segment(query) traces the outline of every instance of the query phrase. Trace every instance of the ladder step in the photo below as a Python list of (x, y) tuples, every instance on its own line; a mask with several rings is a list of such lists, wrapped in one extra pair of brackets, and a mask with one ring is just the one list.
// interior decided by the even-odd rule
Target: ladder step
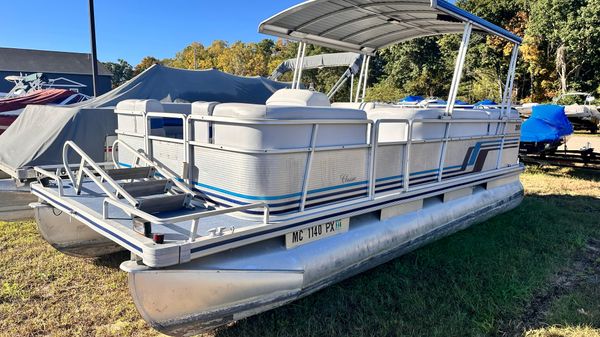
[(137, 179), (150, 178), (154, 173), (154, 167), (137, 167), (133, 168), (125, 168), (109, 169), (105, 171), (112, 179), (116, 180)]
[(186, 194), (178, 194), (176, 195), (156, 195), (152, 196), (140, 197), (136, 199), (139, 203), (138, 209), (148, 213), (155, 213), (173, 211), (184, 209), (186, 205), (185, 205), (188, 195)]
[(162, 194), (166, 193), (171, 186), (171, 181), (164, 179), (160, 179), (156, 180), (151, 180), (122, 183), (121, 185), (125, 191), (129, 193), (132, 197), (136, 197), (153, 195)]

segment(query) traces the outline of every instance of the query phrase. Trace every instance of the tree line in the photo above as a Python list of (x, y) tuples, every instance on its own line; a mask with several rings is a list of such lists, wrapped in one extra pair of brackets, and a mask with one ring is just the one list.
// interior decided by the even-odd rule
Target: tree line
[[(600, 93), (600, 21), (600, 0), (458, 0), (457, 5), (522, 37), (522, 41), (513, 90), (516, 98), (522, 102), (545, 102), (565, 91), (582, 91)], [(367, 99), (382, 101), (395, 101), (406, 95), (447, 96), (454, 69), (454, 64), (461, 38), (457, 34), (416, 39), (392, 46), (379, 51), (371, 61)], [(297, 43), (281, 40), (265, 39), (259, 42), (235, 42), (230, 44), (218, 39), (208, 46), (195, 42), (187, 46), (173, 57), (160, 60), (151, 56), (145, 57), (135, 68), (123, 60), (104, 63), (113, 73), (113, 86), (117, 86), (155, 64), (187, 69), (205, 69), (214, 68), (239, 76), (268, 76), (281, 61), (295, 57)], [(504, 86), (512, 45), (491, 35), (473, 34), (463, 73), (463, 78), (458, 95), (460, 99), (473, 102), (483, 99), (499, 100)], [(305, 70), (302, 80), (320, 91), (328, 91), (346, 69)], [(307, 56), (336, 51), (321, 47), (308, 45)], [(339, 91), (334, 99), (347, 100), (349, 92), (348, 86)], [(291, 75), (287, 74), (281, 80), (291, 80)]]

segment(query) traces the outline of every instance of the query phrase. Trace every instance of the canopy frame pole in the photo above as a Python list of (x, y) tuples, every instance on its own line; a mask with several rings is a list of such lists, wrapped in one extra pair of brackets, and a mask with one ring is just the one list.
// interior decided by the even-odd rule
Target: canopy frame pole
[(366, 63), (366, 59), (364, 57), (361, 64), (361, 68), (358, 81), (356, 93), (355, 98), (355, 103), (359, 103), (358, 102), (360, 95), (361, 85), (365, 70)]
[(295, 89), (300, 89), (299, 84), (300, 86), (302, 73), (303, 72), (304, 60), (306, 49), (306, 43), (304, 42), (303, 41), (302, 46), (301, 56), (300, 58), (299, 67), (297, 61), (298, 75), (296, 82), (296, 86)]
[(294, 72), (292, 81), (292, 85), (291, 89), (295, 89), (295, 84), (297, 79), (298, 69), (300, 64), (300, 60), (303, 43), (303, 42), (300, 41), (298, 45), (295, 67), (294, 68)]
[(513, 47), (509, 68), (504, 89), (501, 108), (502, 112), (502, 115), (509, 115), (511, 107), (512, 101), (512, 91), (514, 83), (514, 79), (516, 71), (516, 64), (518, 57), (519, 50), (518, 49), (519, 45), (515, 43)]
[(465, 25), (461, 43), (457, 58), (452, 82), (448, 97), (448, 101), (446, 106), (445, 115), (450, 117), (454, 108), (456, 98), (461, 79), (471, 34), (472, 28), (472, 23), (468, 21)]
[(350, 76), (351, 72), (350, 69), (347, 69), (338, 80), (330, 90), (327, 94), (327, 96), (330, 100), (344, 84)]
[(352, 72), (351, 76), (349, 98), (349, 102), (352, 102), (353, 100), (353, 95), (354, 79), (354, 75)]
[(367, 85), (368, 75), (370, 60), (371, 56), (370, 55), (366, 57), (366, 59), (365, 74), (363, 79), (362, 94), (361, 98), (361, 102), (365, 102), (364, 101), (366, 94), (366, 89)]

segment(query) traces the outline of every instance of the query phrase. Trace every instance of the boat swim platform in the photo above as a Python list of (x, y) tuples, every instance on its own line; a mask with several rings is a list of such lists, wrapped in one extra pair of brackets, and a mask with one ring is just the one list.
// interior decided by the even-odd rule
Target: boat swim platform
[[(156, 243), (153, 239), (134, 229), (134, 220), (122, 208), (113, 207), (105, 202), (107, 196), (100, 187), (90, 180), (84, 180), (81, 186), (81, 192), (78, 196), (70, 181), (61, 181), (62, 193), (59, 184), (51, 184), (31, 183), (31, 191), (43, 204), (47, 204), (65, 213), (139, 257), (145, 266), (159, 268), (182, 264), (201, 257), (277, 237), (283, 238), (285, 234), (315, 225), (350, 217), (350, 231), (353, 227), (353, 217), (412, 202), (429, 198), (440, 198), (450, 201), (472, 193), (477, 189), (490, 189), (517, 181), (524, 168), (521, 163), (504, 168), (456, 177), (432, 184), (412, 187), (409, 191), (387, 192), (382, 195), (375, 194), (373, 198), (359, 198), (306, 210), (300, 214), (296, 213), (286, 217), (269, 218), (246, 218), (234, 212), (235, 208), (206, 208), (207, 217), (202, 217), (198, 220), (196, 233), (191, 235), (192, 221), (185, 221), (169, 223), (152, 223), (151, 233), (164, 234), (164, 243)], [(203, 206), (199, 206), (194, 209), (162, 213), (161, 218), (184, 217), (187, 212), (199, 212)], [(472, 190), (465, 194), (464, 190)]]

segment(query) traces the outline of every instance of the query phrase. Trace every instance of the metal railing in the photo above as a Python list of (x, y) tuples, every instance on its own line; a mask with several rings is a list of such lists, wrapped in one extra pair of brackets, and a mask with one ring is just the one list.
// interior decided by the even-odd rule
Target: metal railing
[[(359, 149), (368, 149), (368, 162), (367, 175), (370, 177), (374, 176), (374, 162), (375, 155), (372, 141), (361, 144), (322, 146), (318, 146), (318, 140), (319, 128), (328, 125), (365, 125), (365, 135), (374, 133), (373, 129), (374, 122), (370, 120), (321, 119), (313, 120), (250, 120), (243, 120), (221, 117), (190, 115), (188, 118), (188, 128), (190, 128), (194, 121), (204, 121), (213, 125), (218, 124), (241, 125), (277, 125), (300, 126), (311, 126), (310, 139), (308, 147), (301, 147), (289, 149), (246, 149), (227, 147), (212, 143), (204, 143), (196, 141), (188, 141), (188, 145), (192, 147), (196, 146), (221, 150), (246, 153), (275, 153), (280, 154), (303, 153), (307, 153), (307, 159), (305, 165), (300, 194), (299, 209), (300, 212), (305, 211), (308, 188), (311, 179), (310, 174), (314, 159), (316, 153), (327, 151), (341, 151)], [(373, 197), (371, 192), (368, 197)], [(188, 135), (192, 133), (188, 131)]]
[[(136, 207), (138, 206), (138, 201), (129, 194), (122, 186), (117, 183), (78, 146), (72, 141), (66, 141), (63, 147), (63, 162), (65, 170), (77, 194), (79, 195), (81, 191), (81, 187), (85, 173), (91, 180), (95, 182), (98, 187), (112, 199), (119, 200), (118, 195), (122, 196), (127, 202)], [(82, 158), (76, 178), (72, 171), (68, 161), (69, 150), (73, 150)], [(117, 192), (114, 193), (102, 182), (104, 181)], [(88, 168), (89, 165), (102, 179), (98, 179), (97, 175)]]
[[(191, 220), (192, 224), (190, 228), (189, 241), (194, 242), (196, 238), (200, 219), (213, 216), (258, 208), (263, 208), (263, 226), (269, 223), (269, 205), (263, 202), (239, 206), (213, 210), (202, 209), (181, 215), (166, 217), (159, 217), (140, 210), (138, 201), (134, 198), (93, 161), (87, 154), (72, 141), (67, 141), (63, 148), (63, 162), (68, 164), (68, 156), (70, 149), (81, 157), (81, 161), (76, 177), (71, 169), (72, 165), (64, 165), (67, 174), (77, 194), (80, 194), (85, 173), (108, 197), (103, 199), (102, 213), (103, 219), (109, 219), (109, 205), (116, 207), (132, 217), (138, 217), (153, 223), (166, 224)], [(141, 152), (136, 150), (127, 144), (117, 139), (113, 144), (113, 148), (119, 146), (131, 152), (140, 161), (144, 164), (155, 169), (157, 173), (170, 180), (184, 193), (194, 195), (193, 191), (187, 185), (180, 182), (178, 178), (163, 168), (156, 162), (148, 158)], [(58, 193), (61, 198), (64, 194), (63, 183), (61, 177), (41, 167), (33, 168), (40, 175), (55, 180), (58, 188)], [(119, 200), (119, 195), (127, 200), (129, 205)], [(103, 182), (105, 182), (117, 192), (113, 193)], [(87, 167), (93, 168), (94, 173)]]
[[(373, 200), (376, 196), (376, 185), (377, 151), (380, 146), (403, 145), (401, 170), (402, 180), (399, 192), (407, 192), (411, 191), (410, 165), (412, 148), (415, 144), (432, 143), (440, 143), (437, 175), (434, 184), (442, 181), (448, 146), (450, 142), (465, 140), (475, 140), (500, 138), (500, 147), (496, 161), (495, 169), (501, 168), (505, 139), (510, 136), (518, 136), (520, 133), (507, 133), (507, 124), (521, 121), (517, 119), (509, 119), (503, 112), (498, 119), (457, 119), (453, 118), (427, 119), (380, 119), (375, 121), (369, 120), (329, 120), (325, 119), (297, 120), (236, 119), (228, 117), (220, 117), (200, 115), (189, 115), (173, 113), (158, 113), (150, 112), (145, 115), (146, 124), (149, 125), (149, 119), (153, 117), (174, 118), (182, 118), (184, 139), (155, 136), (150, 135), (148, 127), (145, 137), (147, 149), (151, 147), (150, 140), (169, 142), (183, 145), (183, 152), (184, 163), (188, 168), (194, 166), (192, 152), (195, 147), (199, 147), (232, 152), (255, 154), (307, 153), (300, 194), (299, 213), (305, 212), (309, 185), (314, 158), (317, 152), (368, 148), (366, 173), (367, 179), (367, 191), (366, 200)], [(286, 149), (255, 149), (215, 144), (214, 139), (209, 136), (207, 141), (203, 142), (192, 138), (194, 122), (206, 122), (209, 129), (219, 124), (257, 126), (274, 125), (311, 126), (309, 146)], [(367, 133), (366, 142), (362, 144), (327, 146), (318, 146), (318, 138), (320, 130), (325, 125), (353, 125), (365, 124)], [(415, 139), (414, 135), (415, 125), (444, 123), (442, 137)], [(487, 131), (480, 135), (464, 136), (452, 136), (453, 125), (468, 123), (487, 124)], [(380, 132), (383, 124), (403, 124), (405, 135), (401, 140), (389, 141), (380, 141)], [(186, 183), (191, 184), (193, 180), (192, 170), (188, 170)], [(366, 199), (361, 197), (357, 202)], [(391, 190), (390, 194), (398, 192)]]
[(133, 216), (136, 216), (152, 223), (163, 224), (168, 224), (192, 220), (188, 242), (194, 242), (197, 236), (198, 227), (200, 219), (218, 215), (236, 212), (258, 208), (263, 208), (263, 225), (269, 224), (269, 205), (263, 202), (239, 206), (213, 210), (208, 210), (204, 209), (190, 213), (169, 217), (157, 217), (133, 207), (114, 200), (110, 198), (104, 198), (103, 203), (102, 214), (104, 219), (109, 219), (109, 210), (108, 206), (111, 205), (116, 207)]
[[(177, 176), (173, 174), (163, 167), (163, 165), (149, 158), (144, 154), (136, 150), (129, 145), (118, 139), (113, 143), (113, 148), (119, 148), (120, 151), (122, 147), (128, 151), (135, 156), (136, 160), (136, 165), (139, 165), (140, 161), (149, 166), (155, 168), (156, 172), (165, 178), (171, 180), (175, 186), (177, 186), (182, 192), (193, 195), (195, 193), (187, 185), (182, 183)], [(115, 161), (116, 167), (120, 167), (119, 162)], [(114, 156), (112, 160), (115, 160)]]

